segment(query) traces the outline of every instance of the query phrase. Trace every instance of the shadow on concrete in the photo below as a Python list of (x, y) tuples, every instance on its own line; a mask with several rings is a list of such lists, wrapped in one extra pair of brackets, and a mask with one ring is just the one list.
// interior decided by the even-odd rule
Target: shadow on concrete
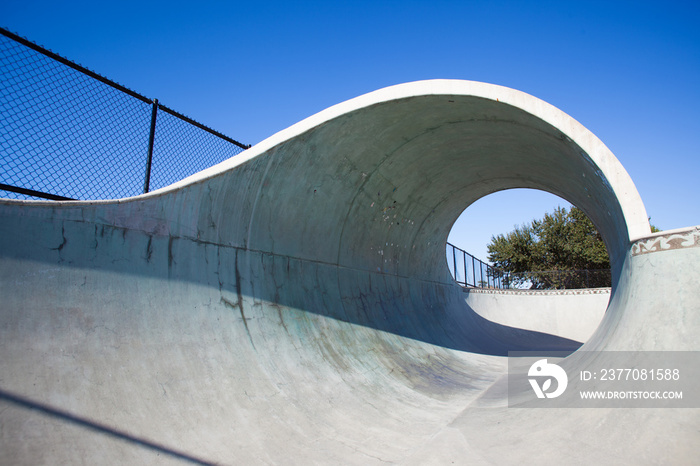
[(194, 464), (201, 465), (215, 465), (213, 463), (191, 455), (145, 439), (136, 437), (130, 434), (96, 422), (82, 418), (68, 412), (51, 407), (45, 404), (34, 401), (24, 397), (0, 390), (0, 401), (8, 403), (18, 407), (28, 409), (59, 420), (65, 422), (123, 441), (166, 455), (173, 458)]
[[(84, 271), (87, 278), (94, 271), (140, 276), (165, 281), (164, 291), (184, 281), (218, 290), (221, 296), (218, 304), (239, 313), (247, 328), (247, 319), (256, 303), (268, 303), (270, 319), (282, 319), (285, 314), (310, 313), (451, 349), (482, 354), (504, 356), (510, 351), (576, 351), (582, 343), (553, 335), (509, 327), (484, 319), (467, 305), (461, 287), (456, 284), (405, 277), (304, 259), (210, 243), (191, 238), (149, 235), (140, 231), (64, 220), (60, 225), (34, 221), (19, 221), (15, 221), (3, 234), (4, 241), (0, 246), (0, 258), (37, 262)], [(81, 286), (55, 283), (46, 285), (56, 288), (59, 293), (99, 293), (100, 289), (86, 290)], [(47, 244), (46, 231), (52, 228), (55, 244)]]

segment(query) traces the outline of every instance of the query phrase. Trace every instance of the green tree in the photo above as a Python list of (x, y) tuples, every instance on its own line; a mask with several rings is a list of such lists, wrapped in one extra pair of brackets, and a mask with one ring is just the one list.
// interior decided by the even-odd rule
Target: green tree
[[(569, 210), (559, 207), (551, 214), (547, 213), (541, 220), (534, 220), (529, 224), (522, 225), (506, 235), (493, 236), (488, 247), (488, 258), (500, 272), (494, 272), (514, 284), (530, 281), (534, 288), (573, 288), (610, 286), (610, 273), (589, 272), (595, 270), (610, 270), (609, 256), (601, 237), (594, 225), (580, 209), (573, 207)], [(571, 271), (584, 271), (575, 273)]]

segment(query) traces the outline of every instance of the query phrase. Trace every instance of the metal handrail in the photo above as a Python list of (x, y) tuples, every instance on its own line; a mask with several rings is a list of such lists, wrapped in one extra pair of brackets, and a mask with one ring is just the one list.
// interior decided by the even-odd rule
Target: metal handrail
[(456, 246), (448, 242), (446, 246), (446, 254), (450, 272), (457, 283), (465, 287), (501, 289), (522, 288), (529, 284), (528, 289), (573, 289), (610, 287), (611, 279), (611, 269), (577, 269), (534, 271), (515, 273), (506, 271), (488, 264)]

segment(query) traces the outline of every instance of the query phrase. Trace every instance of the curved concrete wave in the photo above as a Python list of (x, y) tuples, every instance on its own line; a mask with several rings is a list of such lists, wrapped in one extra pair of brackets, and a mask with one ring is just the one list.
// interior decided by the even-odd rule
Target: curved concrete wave
[[(537, 188), (557, 194), (583, 209), (601, 231), (613, 261), (614, 287), (606, 317), (584, 349), (697, 350), (698, 297), (691, 289), (700, 241), (654, 251), (644, 206), (629, 176), (604, 144), (571, 117), (536, 98), (511, 89), (481, 83), (442, 80), (410, 83), (376, 91), (330, 108), (279, 133), (234, 158), (155, 193), (123, 200), (67, 203), (0, 202), (0, 403), (4, 404), (1, 448), (16, 463), (103, 461), (114, 463), (180, 461), (200, 463), (494, 463), (567, 460), (633, 462), (652, 457), (659, 461), (682, 461), (697, 449), (695, 410), (530, 410), (506, 409), (501, 388), (508, 350), (540, 349), (576, 350), (581, 342), (489, 322), (470, 309), (460, 288), (451, 278), (444, 260), (445, 241), (453, 222), (468, 205), (491, 192), (511, 188)], [(664, 438), (637, 431), (640, 424), (677, 435), (673, 448), (653, 449)], [(662, 295), (663, 285), (680, 292)]]

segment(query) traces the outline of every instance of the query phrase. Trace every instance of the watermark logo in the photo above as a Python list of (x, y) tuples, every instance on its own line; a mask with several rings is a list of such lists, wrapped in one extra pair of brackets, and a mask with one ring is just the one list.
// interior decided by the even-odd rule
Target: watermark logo
[(508, 407), (520, 408), (700, 408), (700, 351), (579, 351), (574, 352), (550, 351), (508, 352)]
[[(568, 384), (568, 378), (566, 373), (562, 368), (555, 364), (547, 362), (547, 359), (541, 359), (532, 364), (528, 372), (528, 376), (533, 378), (528, 378), (529, 382), (538, 398), (555, 398), (559, 396), (565, 391)], [(549, 392), (554, 378), (557, 383), (556, 390)], [(544, 379), (541, 386), (537, 379)]]

